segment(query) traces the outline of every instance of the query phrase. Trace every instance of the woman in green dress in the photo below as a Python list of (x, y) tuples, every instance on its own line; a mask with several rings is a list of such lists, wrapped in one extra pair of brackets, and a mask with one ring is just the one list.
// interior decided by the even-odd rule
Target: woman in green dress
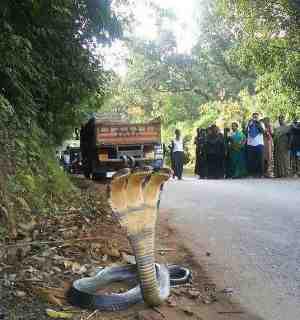
[(232, 133), (230, 139), (229, 153), (230, 163), (232, 178), (239, 178), (244, 177), (247, 175), (246, 164), (246, 156), (245, 151), (246, 137), (242, 131), (238, 130), (238, 125), (235, 121), (233, 124), (232, 122)]

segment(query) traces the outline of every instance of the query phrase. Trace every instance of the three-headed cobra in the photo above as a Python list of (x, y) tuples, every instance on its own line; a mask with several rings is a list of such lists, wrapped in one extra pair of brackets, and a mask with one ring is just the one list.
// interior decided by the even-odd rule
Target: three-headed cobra
[[(144, 302), (151, 306), (156, 306), (162, 304), (166, 300), (170, 293), (170, 286), (187, 283), (190, 277), (190, 273), (188, 269), (174, 265), (170, 266), (155, 263), (155, 230), (161, 190), (163, 184), (170, 178), (171, 170), (166, 168), (155, 171), (150, 167), (145, 167), (132, 170), (128, 169), (123, 169), (117, 172), (113, 177), (110, 186), (110, 202), (114, 215), (126, 232), (128, 238), (132, 247), (136, 260), (136, 266), (125, 266), (105, 268), (101, 270), (95, 277), (85, 278), (75, 281), (67, 294), (68, 299), (71, 304), (90, 309), (109, 310), (119, 310), (128, 308), (132, 304), (144, 300)], [(112, 282), (122, 280), (126, 281), (130, 280), (138, 285), (122, 294), (98, 295), (96, 291)]]

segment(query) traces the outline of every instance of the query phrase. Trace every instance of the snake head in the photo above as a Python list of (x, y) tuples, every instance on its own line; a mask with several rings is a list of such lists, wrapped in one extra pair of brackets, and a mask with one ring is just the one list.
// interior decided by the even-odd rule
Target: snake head
[(152, 228), (155, 226), (157, 215), (157, 210), (159, 203), (160, 194), (162, 189), (162, 185), (170, 178), (171, 170), (167, 168), (154, 171), (151, 166), (132, 170), (126, 168), (119, 171), (113, 176), (110, 187), (110, 202), (114, 215), (118, 220), (129, 236), (142, 232), (146, 229)]

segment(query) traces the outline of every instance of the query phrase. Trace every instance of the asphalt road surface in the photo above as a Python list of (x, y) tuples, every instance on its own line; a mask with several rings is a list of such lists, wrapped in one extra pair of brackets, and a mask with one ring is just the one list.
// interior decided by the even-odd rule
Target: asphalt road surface
[(185, 239), (185, 243), (192, 251), (196, 258), (208, 271), (220, 287), (233, 289), (233, 297), (247, 309), (263, 319), (268, 320), (300, 320), (300, 179), (283, 180), (257, 179), (235, 180), (198, 180), (194, 178), (187, 178), (182, 181), (170, 181), (165, 188), (162, 199), (161, 208), (168, 210), (171, 223)]

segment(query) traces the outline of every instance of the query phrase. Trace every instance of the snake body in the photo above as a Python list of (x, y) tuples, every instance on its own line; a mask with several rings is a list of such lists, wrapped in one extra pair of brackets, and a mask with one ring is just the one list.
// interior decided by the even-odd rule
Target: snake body
[[(170, 287), (183, 284), (189, 281), (191, 275), (188, 269), (176, 265), (170, 266), (155, 263), (154, 255), (155, 247), (155, 229), (159, 204), (160, 195), (163, 183), (169, 179), (171, 173), (169, 169), (161, 169), (154, 172), (152, 168), (148, 167), (140, 169), (136, 169), (132, 171), (128, 169), (121, 170), (113, 177), (110, 188), (110, 201), (114, 215), (127, 233), (127, 236), (132, 247), (136, 260), (136, 265), (132, 266), (128, 266), (108, 267), (101, 270), (93, 277), (80, 279), (74, 282), (67, 294), (68, 301), (72, 304), (83, 308), (107, 311), (123, 310), (134, 304), (142, 301), (151, 306), (156, 306), (162, 304), (168, 297), (170, 293)], [(97, 291), (111, 283), (118, 281), (131, 281), (135, 286), (126, 292), (118, 294), (97, 294)]]
[[(86, 309), (106, 311), (115, 311), (124, 310), (135, 304), (143, 301), (143, 297), (140, 285), (136, 285), (138, 282), (137, 265), (130, 265), (128, 266), (107, 267), (102, 269), (93, 277), (83, 278), (75, 281), (67, 294), (68, 301), (73, 305)], [(166, 298), (169, 296), (170, 291), (170, 287), (175, 287), (189, 282), (191, 278), (191, 274), (188, 269), (175, 265), (168, 266), (156, 264), (157, 276), (157, 280), (159, 283), (160, 295)], [(101, 294), (97, 294), (97, 291), (104, 288), (113, 282), (125, 281), (128, 283), (135, 285), (133, 288), (123, 293)]]

